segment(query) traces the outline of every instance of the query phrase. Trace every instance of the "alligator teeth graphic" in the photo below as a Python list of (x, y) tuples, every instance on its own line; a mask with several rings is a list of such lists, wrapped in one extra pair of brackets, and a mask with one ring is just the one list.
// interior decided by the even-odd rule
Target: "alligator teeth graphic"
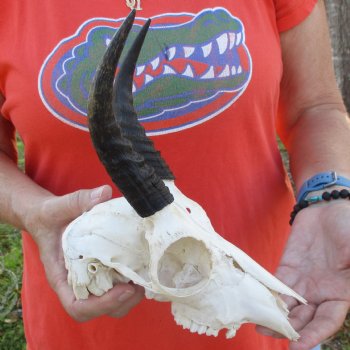
[(228, 34), (226, 33), (224, 33), (216, 39), (217, 45), (218, 43), (219, 53), (222, 54), (227, 50), (228, 44)]
[[(198, 14), (166, 14), (153, 17), (135, 72), (133, 87), (135, 109), (147, 132), (151, 135), (177, 131), (199, 124), (215, 116), (236, 101), (246, 88), (250, 80), (252, 72), (252, 62), (245, 40), (245, 33), (243, 23), (223, 8), (204, 9)], [(86, 109), (87, 97), (97, 64), (123, 20), (94, 19), (82, 24), (74, 35), (61, 41), (46, 59), (39, 74), (39, 92), (43, 102), (50, 112), (59, 119), (80, 129), (87, 130)], [(130, 35), (130, 42), (134, 38), (145, 20), (138, 18)]]
[(158, 66), (160, 61), (159, 57), (156, 57), (151, 63), (151, 65), (154, 71), (155, 70), (156, 70)]
[(176, 53), (176, 48), (174, 47), (169, 48), (166, 52), (166, 58), (169, 62), (170, 61), (174, 58)]
[(176, 71), (175, 71), (169, 66), (168, 65), (164, 65), (163, 75), (172, 74), (176, 74)]
[(184, 46), (184, 57), (187, 58), (192, 57), (190, 56), (194, 53), (195, 49), (194, 47), (188, 47)]
[(187, 65), (186, 69), (182, 74), (183, 76), (194, 77), (194, 74), (192, 69), (190, 65)]
[(208, 57), (210, 54), (212, 50), (212, 43), (210, 43), (204, 46), (202, 46), (203, 55), (204, 57)]
[(137, 66), (136, 69), (136, 75), (138, 76), (142, 74), (145, 68), (145, 65), (139, 65), (141, 66)]

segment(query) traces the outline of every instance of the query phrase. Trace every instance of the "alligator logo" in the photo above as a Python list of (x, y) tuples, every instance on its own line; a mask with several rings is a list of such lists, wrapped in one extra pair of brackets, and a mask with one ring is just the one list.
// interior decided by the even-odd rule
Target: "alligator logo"
[[(243, 23), (223, 8), (204, 9), (198, 14), (181, 13), (160, 15), (152, 18), (152, 24), (147, 35), (135, 72), (133, 88), (134, 104), (140, 120), (149, 135), (156, 135), (173, 132), (195, 126), (216, 116), (235, 102), (244, 91), (249, 83), (252, 72), (252, 64), (250, 54), (245, 42), (245, 33)], [(41, 99), (49, 111), (62, 121), (87, 132), (87, 100), (90, 87), (97, 65), (116, 30), (124, 20), (100, 19), (95, 18), (83, 23), (73, 35), (61, 41), (49, 55), (43, 64), (38, 77), (38, 86)], [(137, 18), (130, 37), (134, 37), (146, 19)]]

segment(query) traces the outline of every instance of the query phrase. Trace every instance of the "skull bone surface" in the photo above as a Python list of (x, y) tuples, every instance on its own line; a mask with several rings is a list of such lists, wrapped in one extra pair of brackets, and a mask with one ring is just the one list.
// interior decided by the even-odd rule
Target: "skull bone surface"
[(304, 303), (304, 299), (265, 270), (246, 254), (215, 232), (203, 208), (183, 194), (175, 185), (173, 175), (138, 121), (132, 102), (132, 80), (137, 58), (150, 22), (142, 28), (133, 45), (127, 54), (115, 80), (114, 75), (119, 58), (135, 15), (134, 10), (125, 21), (111, 42), (97, 71), (92, 91), (89, 98), (89, 129), (96, 151), (109, 174), (124, 196), (98, 205), (72, 222), (63, 233), (62, 244), (69, 281), (78, 300), (88, 298), (89, 293), (100, 296), (119, 282), (132, 282), (144, 287), (148, 298), (171, 303), (175, 322), (191, 332), (216, 336), (221, 329), (227, 329), (226, 336), (232, 338), (242, 323), (252, 322), (270, 328), (293, 340), (299, 337), (288, 321), (288, 311), (279, 294), (291, 296)]
[(112, 288), (114, 283), (131, 281), (144, 287), (148, 298), (172, 303), (172, 310), (176, 323), (193, 332), (216, 336), (221, 329), (227, 329), (226, 337), (233, 337), (242, 323), (251, 322), (268, 327), (294, 340), (298, 338), (298, 334), (293, 330), (287, 319), (288, 311), (278, 295), (280, 293), (292, 296), (303, 302), (302, 298), (266, 271), (247, 255), (217, 234), (212, 227), (204, 211), (198, 204), (184, 196), (171, 181), (167, 181), (175, 200), (162, 210), (146, 218), (141, 218), (123, 197), (100, 204), (78, 218), (69, 225), (63, 235), (63, 249), (70, 282), (78, 299), (87, 298), (89, 294), (100, 295)]

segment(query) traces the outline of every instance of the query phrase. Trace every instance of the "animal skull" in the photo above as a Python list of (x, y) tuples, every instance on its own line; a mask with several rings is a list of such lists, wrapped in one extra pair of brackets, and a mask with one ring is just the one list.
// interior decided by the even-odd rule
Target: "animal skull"
[[(89, 108), (90, 131), (96, 150), (110, 175), (125, 196), (98, 205), (72, 222), (64, 232), (62, 242), (69, 283), (78, 299), (86, 299), (90, 293), (99, 296), (103, 294), (119, 282), (133, 282), (144, 287), (148, 298), (171, 303), (176, 323), (193, 332), (216, 336), (221, 329), (227, 329), (226, 338), (233, 337), (242, 323), (252, 322), (270, 328), (293, 340), (298, 339), (298, 335), (288, 321), (288, 311), (279, 294), (291, 296), (305, 304), (304, 299), (265, 270), (246, 254), (216, 233), (205, 212), (198, 204), (187, 197), (175, 186), (172, 174), (137, 121), (137, 117), (132, 105), (132, 94), (119, 86), (128, 86), (131, 92), (132, 74), (149, 22), (141, 30), (122, 66), (114, 84), (115, 98), (113, 108), (110, 87), (113, 83), (116, 62), (110, 63), (111, 58), (118, 60), (135, 15), (133, 11), (125, 21), (108, 48), (97, 74)], [(104, 126), (111, 126), (111, 117), (116, 125), (110, 136), (113, 142), (105, 134)], [(123, 128), (123, 123), (128, 123), (128, 129)], [(100, 77), (106, 85), (101, 87)], [(114, 164), (109, 164), (112, 157)]]

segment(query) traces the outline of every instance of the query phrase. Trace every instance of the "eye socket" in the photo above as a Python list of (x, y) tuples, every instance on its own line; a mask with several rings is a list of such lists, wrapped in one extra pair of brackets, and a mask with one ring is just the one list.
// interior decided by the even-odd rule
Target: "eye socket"
[(209, 279), (211, 270), (211, 255), (204, 243), (191, 237), (184, 237), (175, 242), (168, 247), (159, 262), (158, 267), (158, 278), (160, 283), (164, 286), (170, 288), (175, 288), (180, 289), (192, 287), (204, 281)]

